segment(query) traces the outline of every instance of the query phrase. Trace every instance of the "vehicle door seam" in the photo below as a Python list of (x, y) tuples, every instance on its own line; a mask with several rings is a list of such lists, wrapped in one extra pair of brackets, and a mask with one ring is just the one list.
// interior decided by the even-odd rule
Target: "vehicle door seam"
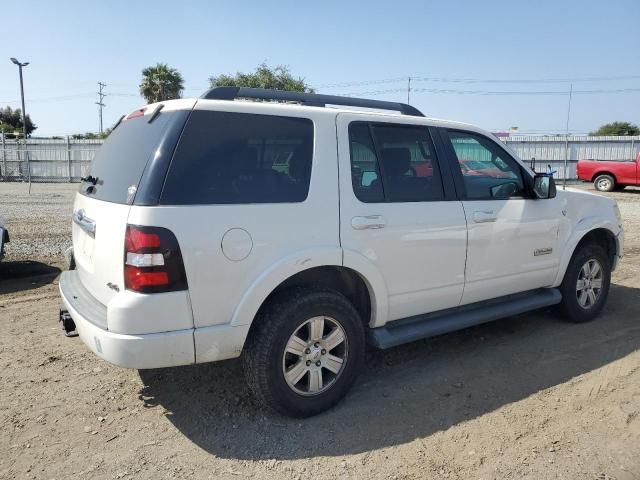
[(338, 240), (341, 256), (341, 265), (344, 266), (344, 251), (342, 241), (342, 220), (341, 197), (341, 190), (340, 163), (339, 140), (339, 136), (338, 119), (341, 114), (336, 114), (334, 120), (336, 153), (337, 171), (338, 193)]
[(463, 300), (467, 282), (467, 267), (468, 263), (469, 243), (469, 226), (466, 211), (463, 200), (458, 200), (462, 208), (463, 213), (465, 220), (466, 243), (465, 250), (465, 257), (463, 277), (463, 288), (461, 296), (459, 302), (461, 305)]

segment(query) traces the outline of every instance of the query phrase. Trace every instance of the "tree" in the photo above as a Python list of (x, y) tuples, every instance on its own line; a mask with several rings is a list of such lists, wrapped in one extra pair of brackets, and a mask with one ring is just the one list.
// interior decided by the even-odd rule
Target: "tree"
[(627, 136), (640, 135), (640, 128), (637, 126), (628, 122), (612, 122), (601, 126), (599, 129), (589, 134), (591, 136)]
[(106, 139), (111, 132), (113, 128), (108, 128), (107, 130), (102, 133), (86, 132), (88, 133), (80, 134), (73, 134), (70, 138), (77, 139)]
[(142, 69), (142, 82), (140, 85), (140, 94), (146, 99), (147, 103), (153, 103), (161, 101), (180, 98), (184, 87), (184, 81), (182, 76), (175, 68), (170, 68), (167, 64), (157, 63), (156, 65)]
[(216, 76), (211, 76), (209, 80), (211, 87), (222, 86), (248, 87), (314, 93), (314, 89), (306, 83), (303, 77), (294, 78), (287, 66), (283, 65), (279, 65), (275, 67), (270, 67), (265, 63), (261, 63), (253, 73), (246, 73), (238, 72), (234, 75), (228, 74), (223, 74)]
[[(0, 131), (4, 131), (9, 136), (14, 134), (14, 132), (20, 132), (16, 135), (21, 137), (23, 124), (22, 121), (22, 114), (21, 109), (16, 109), (14, 110), (7, 106), (3, 109), (0, 109)], [(27, 136), (30, 136), (31, 134), (37, 127), (31, 120), (30, 116), (27, 113), (26, 120), (26, 130)]]

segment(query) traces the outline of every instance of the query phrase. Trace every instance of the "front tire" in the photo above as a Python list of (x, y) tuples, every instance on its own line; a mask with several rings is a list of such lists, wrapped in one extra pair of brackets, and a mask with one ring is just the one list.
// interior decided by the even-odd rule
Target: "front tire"
[(266, 305), (255, 319), (243, 356), (245, 375), (251, 393), (258, 402), (286, 416), (299, 417), (309, 417), (330, 408), (342, 399), (353, 384), (363, 364), (365, 349), (364, 327), (358, 313), (350, 302), (338, 292), (327, 289), (312, 290), (293, 287), (284, 291)]
[(575, 323), (582, 323), (592, 320), (600, 313), (606, 302), (610, 287), (611, 269), (610, 262), (604, 250), (598, 244), (587, 244), (576, 250), (569, 264), (560, 288), (563, 298), (559, 306), (562, 316), (568, 321)]
[(615, 178), (607, 174), (603, 174), (596, 177), (594, 181), (594, 186), (596, 190), (605, 192), (609, 192), (613, 191), (616, 186)]

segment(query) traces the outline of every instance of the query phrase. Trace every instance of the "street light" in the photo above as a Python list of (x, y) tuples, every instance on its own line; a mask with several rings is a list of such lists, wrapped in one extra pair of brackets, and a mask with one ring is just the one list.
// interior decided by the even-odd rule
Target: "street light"
[(27, 138), (26, 125), (26, 116), (24, 94), (23, 79), (22, 68), (28, 66), (29, 62), (20, 63), (15, 57), (10, 58), (11, 62), (18, 66), (19, 70), (20, 83), (21, 93), (22, 113), (23, 133), (23, 137), (26, 160), (27, 160), (28, 176), (28, 181), (29, 185), (28, 190), (30, 195), (31, 185), (31, 173), (29, 156), (27, 152), (27, 146), (26, 142)]

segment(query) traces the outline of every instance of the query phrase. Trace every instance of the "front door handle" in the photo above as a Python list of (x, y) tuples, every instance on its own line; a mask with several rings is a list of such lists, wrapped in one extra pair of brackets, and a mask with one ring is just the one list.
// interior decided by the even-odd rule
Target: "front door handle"
[(498, 216), (492, 211), (477, 211), (473, 213), (473, 221), (476, 223), (484, 223), (495, 222)]
[(357, 216), (352, 218), (352, 228), (356, 230), (373, 229), (378, 229), (386, 227), (386, 222), (383, 216), (379, 215), (370, 215), (368, 216)]

